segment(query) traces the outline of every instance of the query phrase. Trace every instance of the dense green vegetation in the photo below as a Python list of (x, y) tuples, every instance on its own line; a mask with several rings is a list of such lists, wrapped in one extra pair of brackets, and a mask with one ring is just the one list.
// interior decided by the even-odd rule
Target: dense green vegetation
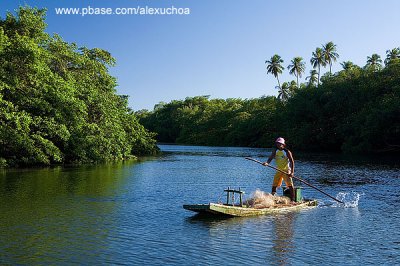
[(207, 96), (199, 96), (180, 101), (176, 100), (166, 104), (161, 103), (156, 106), (154, 112), (142, 111), (137, 113), (141, 120), (144, 126), (153, 131), (158, 133), (158, 140), (161, 142), (172, 142), (202, 145), (229, 146), (257, 146), (262, 145), (273, 137), (276, 130), (273, 126), (275, 117), (274, 116), (277, 105), (277, 101), (275, 97), (265, 97), (258, 99), (251, 100), (231, 99), (224, 100), (220, 99), (209, 100)]
[[(288, 67), (289, 72), (296, 77), (296, 81), (280, 83), (279, 76), (284, 69), (282, 57), (275, 55), (266, 61), (267, 72), (277, 77), (279, 93), (277, 97), (264, 97), (256, 99), (210, 99), (206, 96), (202, 96), (158, 104), (151, 112), (144, 110), (137, 112), (142, 124), (151, 131), (158, 132), (158, 141), (203, 145), (254, 146), (271, 146), (277, 135), (286, 137), (291, 147), (307, 150), (360, 152), (400, 152), (400, 53), (398, 48), (387, 51), (387, 56), (384, 67), (378, 54), (367, 57), (367, 64), (362, 68), (348, 61), (342, 63), (343, 70), (332, 75), (331, 66), (339, 57), (334, 43), (330, 42), (313, 52), (310, 62), (314, 69), (310, 71), (310, 76), (306, 78), (307, 82), (299, 85), (298, 78), (305, 72), (305, 64), (301, 57), (295, 57)], [(320, 78), (321, 67), (329, 67), (329, 71)]]
[(153, 153), (157, 151), (153, 134), (145, 130), (127, 104), (127, 97), (115, 94), (116, 80), (108, 73), (108, 68), (116, 63), (114, 59), (107, 51), (97, 48), (91, 49), (63, 41), (59, 35), (51, 36), (45, 33), (45, 11), (22, 6), (15, 15), (8, 13), (5, 19), (0, 19), (0, 165), (47, 165), (55, 163), (82, 163), (117, 160), (143, 154)]

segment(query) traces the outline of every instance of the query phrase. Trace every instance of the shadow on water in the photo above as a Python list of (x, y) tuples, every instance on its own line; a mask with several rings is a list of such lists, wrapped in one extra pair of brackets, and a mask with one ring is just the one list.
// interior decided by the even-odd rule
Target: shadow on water
[(368, 184), (384, 184), (386, 181), (382, 179), (368, 177), (356, 176), (353, 175), (353, 178), (351, 179), (337, 180), (340, 178), (344, 178), (342, 177), (338, 177), (335, 179), (331, 177), (330, 178), (326, 177), (320, 178), (317, 183), (323, 184), (329, 186), (340, 186), (347, 185), (356, 186), (360, 186)]
[[(396, 168), (400, 167), (400, 158), (391, 155), (377, 154), (353, 154), (333, 153), (311, 152), (307, 152), (292, 150), (293, 153), (296, 160), (304, 161), (313, 163), (333, 165), (335, 166), (340, 165), (348, 166), (355, 165), (361, 165), (369, 167), (379, 167), (386, 166), (390, 168)], [(162, 156), (177, 155), (202, 156), (234, 157), (244, 157), (267, 158), (272, 150), (271, 148), (257, 148), (235, 147), (219, 147), (197, 146), (187, 146), (167, 145), (159, 145), (162, 151)]]
[(234, 147), (219, 147), (197, 146), (186, 146), (164, 145), (160, 145), (163, 155), (175, 155), (198, 156), (225, 157), (243, 157), (254, 156), (256, 157), (265, 156), (270, 153), (273, 149), (265, 148), (256, 148)]
[(267, 219), (271, 219), (274, 215), (260, 216), (240, 217), (236, 217), (220, 215), (216, 216), (211, 214), (195, 214), (195, 215), (185, 218), (186, 223), (193, 225), (198, 225), (202, 227), (205, 227), (209, 229), (213, 228), (214, 229), (219, 227), (227, 229), (231, 228), (235, 228), (244, 224), (248, 224), (259, 223)]
[(202, 224), (206, 225), (217, 224), (220, 222), (226, 222), (226, 221), (234, 219), (233, 217), (225, 216), (217, 216), (210, 214), (204, 214), (200, 213), (186, 218), (186, 222), (190, 223), (191, 224)]
[(331, 153), (326, 153), (304, 152), (296, 152), (295, 155), (296, 159), (303, 161), (314, 163), (331, 165), (334, 166), (355, 166), (360, 165), (372, 168), (377, 167), (381, 168), (385, 166), (389, 168), (398, 168), (400, 165), (400, 158), (395, 156), (382, 154), (353, 154)]

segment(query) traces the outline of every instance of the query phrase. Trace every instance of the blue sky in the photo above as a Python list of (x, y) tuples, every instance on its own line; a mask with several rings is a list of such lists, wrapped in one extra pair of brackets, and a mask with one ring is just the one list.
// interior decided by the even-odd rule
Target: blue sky
[[(156, 103), (200, 95), (209, 95), (213, 98), (254, 98), (266, 95), (277, 95), (276, 80), (272, 75), (267, 75), (264, 62), (276, 53), (283, 57), (285, 67), (290, 64), (290, 60), (297, 55), (303, 57), (307, 64), (306, 72), (300, 80), (303, 81), (312, 68), (309, 62), (312, 53), (315, 49), (332, 40), (336, 44), (340, 58), (333, 66), (333, 72), (341, 69), (340, 62), (351, 61), (361, 66), (365, 65), (367, 56), (377, 52), (384, 60), (387, 50), (400, 46), (400, 35), (398, 30), (399, 20), (400, 0), (351, 0), (326, 1), (322, 0), (279, 0), (274, 1), (262, 0), (200, 0), (173, 1), (163, 0), (156, 1), (126, 0), (26, 0), (22, 1), (0, 1), (0, 15), (3, 19), (8, 11), (13, 12), (20, 4), (47, 8), (47, 31), (51, 34), (56, 33), (62, 36), (64, 40), (91, 48), (98, 47), (109, 51), (117, 59), (117, 65), (109, 70), (118, 80), (117, 93), (130, 95), (129, 105), (135, 110), (146, 109), (152, 110)], [(132, 15), (93, 15), (89, 16), (69, 15), (56, 15), (54, 7), (98, 7), (107, 8), (147, 6), (156, 8), (172, 6), (190, 8), (190, 15), (148, 15), (144, 16)], [(295, 80), (285, 69), (280, 81)]]

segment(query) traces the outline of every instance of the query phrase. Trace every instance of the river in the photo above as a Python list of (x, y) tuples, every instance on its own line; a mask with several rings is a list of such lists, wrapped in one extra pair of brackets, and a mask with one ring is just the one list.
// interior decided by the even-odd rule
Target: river
[(400, 192), (400, 168), (398, 160), (378, 160), (370, 158), (327, 154), (294, 154), (296, 162), (296, 174), (326, 192), (345, 201), (347, 206), (339, 205), (318, 191), (304, 187), (303, 194), (308, 198), (317, 198), (320, 204), (316, 208), (267, 216), (222, 219), (201, 218), (182, 208), (183, 204), (215, 202), (224, 198), (223, 190), (229, 186), (245, 190), (248, 198), (257, 188), (269, 193), (274, 171), (243, 158), (248, 156), (263, 160), (271, 153), (268, 149), (179, 146), (160, 145), (163, 155), (156, 157), (144, 158), (137, 162), (128, 162), (91, 166), (57, 167), (37, 169), (9, 169), (0, 171), (0, 265), (95, 265), (99, 264), (132, 265), (314, 265), (400, 265)]

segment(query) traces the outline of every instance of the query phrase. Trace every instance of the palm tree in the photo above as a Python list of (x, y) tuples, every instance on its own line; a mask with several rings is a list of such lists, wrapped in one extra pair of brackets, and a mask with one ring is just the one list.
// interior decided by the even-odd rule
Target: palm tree
[(344, 61), (346, 62), (342, 62), (341, 65), (345, 71), (348, 71), (354, 69), (355, 65), (353, 62), (349, 61)]
[(290, 95), (289, 88), (289, 84), (288, 82), (284, 82), (281, 87), (279, 86), (274, 87), (278, 89), (278, 99), (279, 99), (284, 102), (286, 102), (289, 98), (289, 93)]
[(299, 77), (301, 77), (305, 70), (305, 64), (302, 57), (296, 57), (292, 59), (291, 63), (288, 67), (289, 73), (295, 75), (297, 80), (297, 87), (299, 87)]
[(323, 51), (326, 63), (328, 63), (330, 68), (330, 74), (332, 74), (331, 68), (333, 60), (335, 62), (339, 57), (339, 55), (336, 50), (336, 45), (332, 42), (328, 42), (327, 44), (323, 45)]
[(267, 74), (271, 73), (272, 74), (277, 78), (278, 82), (278, 86), (281, 87), (280, 85), (280, 81), (279, 80), (278, 75), (281, 74), (284, 68), (282, 65), (283, 61), (284, 62), (279, 55), (275, 54), (270, 59), (265, 61), (265, 64), (267, 64)]
[(400, 58), (400, 48), (394, 48), (390, 50), (387, 50), (386, 52), (387, 56), (385, 60), (385, 65), (387, 65), (391, 63), (393, 61)]
[(315, 52), (312, 53), (312, 57), (310, 61), (313, 67), (314, 68), (318, 67), (318, 76), (317, 83), (319, 86), (320, 76), (320, 68), (321, 66), (325, 67), (326, 65), (326, 63), (323, 51), (320, 47), (316, 48)]
[(288, 91), (289, 89), (289, 95), (290, 97), (294, 95), (298, 89), (299, 88), (297, 83), (293, 80), (289, 83)]
[(310, 76), (306, 77), (306, 80), (309, 80), (308, 85), (309, 86), (314, 85), (312, 84), (317, 83), (318, 79), (318, 72), (314, 69), (313, 68), (310, 72)]
[(381, 62), (382, 64), (382, 60), (380, 56), (381, 55), (376, 54), (372, 54), (372, 55), (367, 57), (367, 66), (370, 67), (375, 71), (380, 70), (382, 67)]

